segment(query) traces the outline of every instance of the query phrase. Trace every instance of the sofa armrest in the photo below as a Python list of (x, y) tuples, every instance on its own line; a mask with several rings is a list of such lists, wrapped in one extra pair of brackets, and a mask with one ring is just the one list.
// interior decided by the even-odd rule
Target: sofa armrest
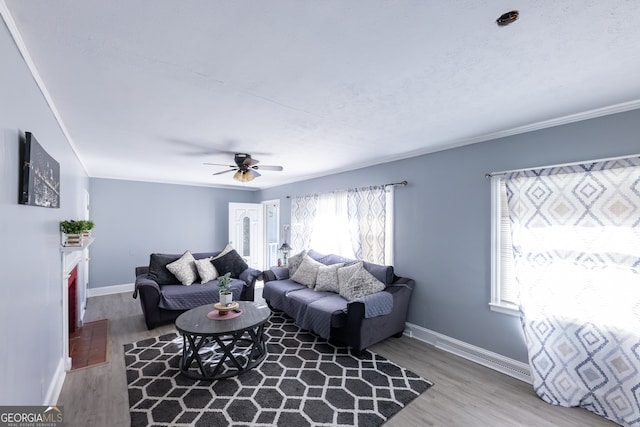
[(244, 281), (245, 282), (247, 286), (252, 287), (250, 286), (255, 286), (255, 281), (261, 277), (262, 273), (262, 271), (250, 267), (246, 269), (240, 274), (239, 279)]
[(159, 286), (156, 281), (152, 279), (146, 274), (141, 274), (136, 277), (134, 295), (133, 293), (133, 298), (137, 298), (139, 292), (147, 293), (152, 295), (157, 294), (157, 298), (161, 297), (160, 296), (160, 290)]
[(362, 302), (365, 308), (364, 313), (364, 318), (369, 318), (386, 315), (392, 312), (394, 304), (393, 295), (389, 292), (383, 290), (354, 300), (353, 302)]
[(289, 278), (289, 271), (288, 267), (273, 267), (263, 272), (263, 279), (265, 282), (277, 280), (283, 280)]
[(149, 272), (149, 266), (137, 266), (139, 267), (135, 267), (135, 277), (137, 277), (144, 274), (148, 274)]

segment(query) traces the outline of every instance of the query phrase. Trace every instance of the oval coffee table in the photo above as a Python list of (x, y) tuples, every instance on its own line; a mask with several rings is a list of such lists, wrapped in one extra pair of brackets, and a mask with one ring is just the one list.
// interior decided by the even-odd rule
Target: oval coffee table
[(266, 356), (266, 340), (264, 334), (264, 327), (267, 320), (271, 316), (271, 311), (265, 303), (256, 303), (248, 301), (238, 301), (240, 314), (233, 317), (233, 311), (219, 320), (207, 318), (207, 314), (213, 310), (213, 304), (204, 305), (190, 310), (180, 315), (176, 320), (175, 324), (177, 329), (183, 336), (183, 350), (180, 362), (180, 367), (182, 374), (192, 379), (205, 380), (217, 380), (241, 374), (260, 364)]

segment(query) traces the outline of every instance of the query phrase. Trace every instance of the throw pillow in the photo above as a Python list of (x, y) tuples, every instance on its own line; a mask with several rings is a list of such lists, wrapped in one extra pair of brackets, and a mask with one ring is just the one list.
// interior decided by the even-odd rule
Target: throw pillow
[(242, 257), (233, 249), (221, 257), (213, 258), (212, 262), (219, 275), (223, 275), (227, 273), (231, 273), (231, 278), (238, 278), (242, 272), (248, 268), (248, 266)]
[(218, 273), (211, 261), (213, 257), (206, 257), (208, 258), (194, 260), (198, 274), (200, 277), (200, 282), (203, 284), (215, 279), (218, 277)]
[(167, 270), (166, 265), (180, 258), (180, 255), (168, 254), (162, 254), (154, 253), (150, 255), (149, 270), (149, 277), (160, 285), (169, 285), (177, 283), (177, 279), (172, 273)]
[(361, 260), (360, 262), (339, 268), (337, 272), (338, 276), (339, 288), (341, 288), (346, 285), (346, 284), (355, 272), (359, 270), (363, 266), (363, 262)]
[(308, 286), (306, 287), (313, 288), (315, 285), (319, 267), (323, 265), (317, 261), (308, 256), (305, 256), (300, 265), (296, 270), (291, 279), (296, 282)]
[(213, 258), (213, 259), (217, 259), (220, 258), (233, 250), (234, 250), (230, 243), (228, 243), (222, 251), (214, 257)]
[(287, 265), (289, 269), (289, 277), (292, 277), (302, 262), (306, 254), (306, 250), (304, 250), (299, 253), (288, 258), (288, 263)]
[(188, 286), (197, 280), (198, 276), (193, 255), (187, 250), (179, 259), (166, 265), (167, 270), (169, 270), (183, 285)]
[(340, 295), (349, 301), (379, 292), (385, 289), (385, 285), (363, 267), (362, 265), (351, 277), (345, 285), (346, 286), (340, 286)]
[(343, 263), (334, 264), (326, 266), (324, 265), (319, 267), (316, 280), (315, 291), (329, 291), (339, 293), (338, 269), (344, 265)]

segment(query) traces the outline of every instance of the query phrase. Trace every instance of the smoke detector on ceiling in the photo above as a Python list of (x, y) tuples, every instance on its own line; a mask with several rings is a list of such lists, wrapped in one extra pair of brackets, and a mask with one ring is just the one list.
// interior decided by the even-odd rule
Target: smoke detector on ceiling
[(510, 24), (515, 21), (519, 18), (519, 13), (517, 10), (513, 10), (508, 12), (501, 15), (496, 21), (497, 25), (500, 26), (505, 26)]

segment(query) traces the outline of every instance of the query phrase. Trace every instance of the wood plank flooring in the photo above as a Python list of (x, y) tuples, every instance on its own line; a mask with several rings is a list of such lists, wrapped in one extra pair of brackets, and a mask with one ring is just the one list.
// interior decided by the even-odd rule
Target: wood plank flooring
[[(399, 339), (391, 338), (369, 349), (432, 381), (435, 385), (416, 399), (388, 422), (386, 426), (489, 426), (493, 427), (514, 426), (556, 427), (615, 426), (616, 424), (582, 409), (557, 407), (544, 402), (536, 396), (530, 385), (474, 363), (450, 354), (411, 338), (403, 337)], [(66, 426), (118, 427), (130, 425), (127, 389), (122, 345), (146, 338), (176, 331), (172, 324), (148, 332), (145, 325), (138, 300), (133, 300), (130, 293), (88, 298), (85, 322), (108, 318), (110, 322), (110, 332), (109, 363), (99, 366), (71, 372), (67, 374), (57, 405), (64, 406)]]

